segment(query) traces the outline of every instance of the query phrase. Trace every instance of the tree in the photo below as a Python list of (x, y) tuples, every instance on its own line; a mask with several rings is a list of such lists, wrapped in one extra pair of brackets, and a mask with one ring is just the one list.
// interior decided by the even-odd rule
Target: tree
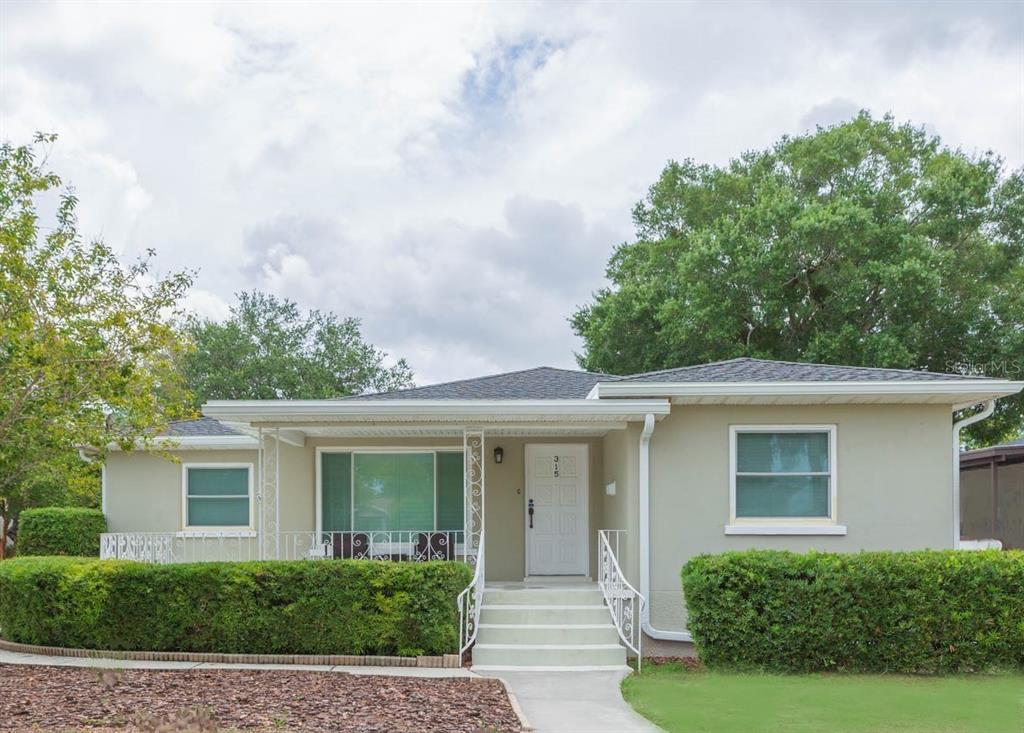
[[(767, 150), (746, 153), (722, 167), (672, 161), (633, 212), (637, 240), (617, 247), (606, 272), (611, 284), (571, 317), (573, 328), (585, 341), (579, 364), (592, 370), (623, 374), (744, 356), (815, 362), (952, 371), (966, 369), (998, 377), (1024, 378), (1024, 171), (1005, 172), (1002, 160), (992, 152), (974, 155), (945, 147), (922, 129), (861, 113), (851, 121), (801, 137), (786, 137)], [(1019, 431), (1024, 423), (1024, 400), (1002, 400), (997, 416), (974, 426), (974, 440), (1000, 439)]]
[(199, 405), (210, 399), (324, 399), (371, 391), (384, 391), (412, 385), (412, 372), (403, 358), (392, 366), (385, 366), (386, 354), (363, 339), (358, 318), (340, 318), (333, 313), (313, 310), (304, 315), (293, 301), (253, 291), (240, 293), (229, 319), (223, 322), (193, 319), (186, 329), (196, 348), (183, 356), (182, 371)]
[[(46, 482), (57, 476), (77, 445), (94, 446), (101, 454), (113, 442), (125, 448), (153, 446), (152, 438), (167, 421), (188, 414), (189, 397), (174, 367), (178, 352), (184, 348), (173, 323), (180, 300), (192, 282), (189, 273), (178, 273), (159, 280), (148, 272), (152, 252), (132, 265), (123, 266), (113, 251), (100, 242), (83, 243), (76, 228), (76, 196), (37, 159), (57, 137), (39, 134), (31, 146), (0, 145), (0, 513), (7, 521), (0, 520), (0, 558), (4, 557), (9, 521), (38, 493), (49, 497)], [(55, 211), (37, 211), (37, 201), (54, 201)]]

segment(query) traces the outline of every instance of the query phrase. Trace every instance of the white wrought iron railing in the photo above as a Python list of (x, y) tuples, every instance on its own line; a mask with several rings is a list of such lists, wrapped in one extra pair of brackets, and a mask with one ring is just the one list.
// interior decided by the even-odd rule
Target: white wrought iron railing
[(484, 534), (481, 530), (479, 537), (479, 544), (475, 559), (474, 575), (469, 585), (459, 594), (457, 601), (459, 612), (459, 655), (463, 655), (474, 643), (479, 629), (481, 608), (483, 601), (485, 583), (484, 554)]
[(254, 531), (195, 531), (160, 533), (106, 533), (101, 536), (100, 558), (124, 559), (163, 564), (188, 562), (318, 559), (367, 559), (418, 562), (432, 560), (470, 561), (473, 555), (467, 551), (464, 531), (359, 531), (337, 532), (289, 531), (275, 533), (271, 543), (263, 542), (263, 549)]
[(620, 638), (630, 651), (636, 655), (638, 672), (642, 661), (642, 637), (641, 618), (646, 601), (642, 595), (627, 581), (618, 561), (620, 536), (625, 535), (625, 530), (599, 530), (598, 583)]

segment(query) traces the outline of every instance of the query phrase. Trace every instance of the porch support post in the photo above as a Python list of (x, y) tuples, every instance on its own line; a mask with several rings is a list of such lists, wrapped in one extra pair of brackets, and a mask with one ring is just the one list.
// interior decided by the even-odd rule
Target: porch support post
[(265, 559), (279, 559), (279, 465), (280, 451), (279, 428), (274, 428), (273, 432), (261, 430), (261, 447), (259, 527), (260, 558)]
[(464, 541), (467, 560), (475, 565), (484, 529), (485, 478), (484, 435), (482, 430), (464, 429)]

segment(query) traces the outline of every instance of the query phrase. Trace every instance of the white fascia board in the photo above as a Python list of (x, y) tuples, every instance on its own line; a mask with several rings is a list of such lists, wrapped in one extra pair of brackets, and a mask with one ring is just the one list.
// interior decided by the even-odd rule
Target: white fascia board
[(602, 419), (641, 416), (649, 413), (661, 417), (669, 414), (671, 407), (669, 401), (663, 399), (650, 399), (602, 401), (584, 399), (564, 400), (282, 400), (246, 401), (212, 401), (203, 405), (202, 414), (219, 420), (256, 422), (280, 420), (284, 421), (314, 418), (321, 420), (342, 420), (359, 417), (416, 420), (486, 417), (531, 418), (550, 418)]
[[(258, 449), (258, 440), (248, 435), (190, 435), (188, 436), (157, 436), (153, 438), (153, 444), (168, 450), (237, 449)], [(121, 448), (116, 444), (110, 444), (107, 449), (118, 452)], [(137, 443), (138, 447), (142, 448), (142, 443)]]
[(1024, 382), (990, 379), (974, 380), (922, 380), (766, 382), (599, 382), (595, 387), (598, 399), (632, 397), (637, 398), (694, 396), (698, 397), (819, 395), (823, 396), (872, 395), (939, 396), (989, 398), (1013, 395), (1024, 389)]

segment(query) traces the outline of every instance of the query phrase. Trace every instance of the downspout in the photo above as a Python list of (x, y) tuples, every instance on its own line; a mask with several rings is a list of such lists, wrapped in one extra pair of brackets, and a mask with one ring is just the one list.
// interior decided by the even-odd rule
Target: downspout
[(650, 621), (650, 440), (655, 427), (655, 418), (653, 414), (646, 414), (639, 442), (639, 530), (640, 574), (640, 593), (646, 600), (641, 615), (641, 628), (646, 635), (654, 639), (671, 641), (692, 642), (692, 636), (687, 632), (663, 630), (654, 628)]
[[(952, 515), (953, 549), (960, 549), (961, 528), (960, 489), (960, 436), (962, 429), (987, 418), (992, 415), (995, 409), (995, 398), (985, 401), (983, 410), (954, 423), (953, 428), (952, 446), (953, 450), (952, 461), (953, 474), (952, 487)], [(954, 405), (953, 410), (963, 409), (977, 403), (968, 403), (959, 405)]]

